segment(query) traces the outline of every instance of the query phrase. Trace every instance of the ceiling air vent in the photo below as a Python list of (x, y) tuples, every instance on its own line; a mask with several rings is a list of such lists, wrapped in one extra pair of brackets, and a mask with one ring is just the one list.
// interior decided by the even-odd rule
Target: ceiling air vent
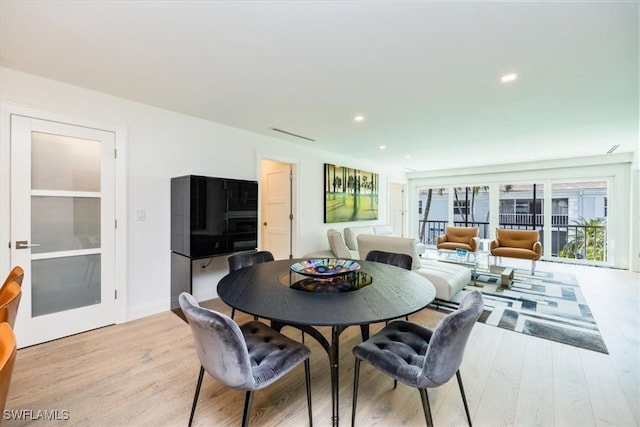
[(607, 154), (611, 154), (621, 146), (617, 144), (615, 145), (614, 145), (608, 150)]
[(280, 129), (273, 127), (270, 128), (270, 129), (276, 132), (278, 132), (294, 137), (302, 139), (313, 142), (316, 140), (314, 139), (300, 135), (290, 132)]

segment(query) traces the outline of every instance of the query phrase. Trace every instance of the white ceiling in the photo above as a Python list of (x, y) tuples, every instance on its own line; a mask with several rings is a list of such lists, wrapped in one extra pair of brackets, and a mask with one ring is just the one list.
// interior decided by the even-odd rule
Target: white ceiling
[[(536, 1), (485, 2), (369, 1), (16, 1), (0, 0), (0, 65), (7, 67), (324, 150), (346, 152), (372, 162), (418, 170), (464, 167), (607, 153), (614, 144), (620, 145), (616, 152), (638, 150), (638, 41), (639, 1)], [(505, 72), (518, 72), (519, 80), (506, 86), (498, 80)], [(313, 142), (275, 133), (273, 127), (311, 138)], [(352, 121), (355, 114), (366, 116), (362, 124)]]

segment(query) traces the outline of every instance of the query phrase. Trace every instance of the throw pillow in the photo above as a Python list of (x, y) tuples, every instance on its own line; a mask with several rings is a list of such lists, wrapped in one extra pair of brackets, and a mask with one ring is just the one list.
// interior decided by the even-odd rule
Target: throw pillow
[(344, 258), (348, 259), (352, 258), (351, 253), (345, 244), (341, 233), (334, 229), (329, 229), (327, 232), (330, 248), (334, 255), (338, 258)]

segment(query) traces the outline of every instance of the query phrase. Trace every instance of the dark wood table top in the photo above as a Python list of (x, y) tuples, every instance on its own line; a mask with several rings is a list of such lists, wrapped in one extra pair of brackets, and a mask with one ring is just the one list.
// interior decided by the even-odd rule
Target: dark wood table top
[(235, 271), (222, 278), (217, 287), (218, 296), (227, 304), (243, 312), (282, 323), (319, 326), (339, 326), (362, 325), (394, 319), (419, 311), (428, 305), (435, 297), (435, 289), (428, 279), (416, 273), (390, 265), (361, 260), (356, 261), (362, 266), (359, 272), (370, 279), (371, 284), (352, 291), (339, 293), (320, 293), (291, 288), (288, 284), (305, 278), (295, 273), (291, 273), (290, 266), (302, 259), (293, 259), (262, 263)]

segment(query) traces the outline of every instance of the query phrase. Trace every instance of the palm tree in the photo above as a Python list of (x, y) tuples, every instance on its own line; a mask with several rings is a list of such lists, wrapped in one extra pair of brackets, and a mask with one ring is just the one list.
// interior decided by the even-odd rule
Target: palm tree
[(489, 187), (487, 186), (483, 186), (481, 187), (473, 187), (472, 189), (471, 210), (471, 219), (472, 223), (475, 223), (475, 199), (477, 194), (481, 191), (489, 191)]
[[(456, 201), (455, 205), (459, 215), (462, 217), (464, 223), (466, 224), (468, 221), (469, 211), (471, 215), (471, 222), (474, 223), (475, 221), (475, 199), (477, 194), (481, 191), (488, 191), (490, 187), (486, 186), (475, 186), (477, 187), (454, 188), (454, 197)], [(470, 205), (463, 211), (460, 207), (458, 195), (458, 191), (465, 191), (465, 197), (468, 198), (469, 191), (471, 193), (471, 198)]]
[[(431, 205), (432, 201), (433, 192), (434, 188), (429, 188), (427, 194), (427, 198), (423, 212), (423, 216), (422, 221), (420, 226), (419, 235), (420, 242), (426, 242), (425, 238), (427, 229), (427, 223)], [(445, 188), (438, 188), (436, 191), (439, 196), (442, 196), (445, 192)]]
[(571, 230), (574, 230), (570, 239), (561, 250), (559, 256), (567, 258), (575, 258), (596, 261), (604, 261), (606, 257), (606, 223), (604, 219), (598, 219), (594, 218), (590, 219), (585, 218), (581, 218), (572, 222), (578, 226)]

